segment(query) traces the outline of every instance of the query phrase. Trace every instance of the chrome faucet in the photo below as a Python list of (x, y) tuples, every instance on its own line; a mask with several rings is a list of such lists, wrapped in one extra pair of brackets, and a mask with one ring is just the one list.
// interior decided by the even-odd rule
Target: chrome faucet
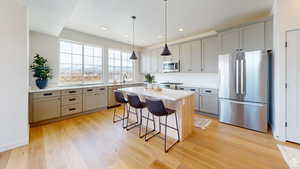
[(127, 82), (125, 81), (129, 78), (128, 77), (127, 73), (123, 73), (122, 78), (122, 82), (125, 83)]

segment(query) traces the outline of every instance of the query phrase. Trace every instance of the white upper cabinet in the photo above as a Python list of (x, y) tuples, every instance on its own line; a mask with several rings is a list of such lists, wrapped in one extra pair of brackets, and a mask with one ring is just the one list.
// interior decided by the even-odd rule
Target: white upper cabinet
[(201, 40), (199, 40), (191, 42), (191, 71), (194, 73), (200, 73), (202, 70), (202, 58), (201, 54), (202, 56), (201, 47)]
[(256, 23), (258, 24), (254, 24), (247, 26), (241, 28), (241, 48), (244, 52), (245, 51), (261, 50), (265, 49), (265, 24), (263, 23)]
[(150, 66), (151, 71), (149, 72), (153, 73), (157, 73), (158, 71), (158, 55), (156, 51), (157, 50), (153, 50), (152, 49), (150, 58), (151, 60), (151, 68)]
[(163, 56), (159, 55), (161, 54), (161, 49), (159, 48), (160, 49), (155, 49), (155, 52), (157, 56), (157, 73), (162, 73), (163, 71)]
[(271, 20), (266, 22), (265, 23), (265, 42), (266, 42), (265, 44), (266, 50), (272, 50), (273, 48), (273, 21)]
[(220, 54), (228, 54), (233, 52), (240, 48), (240, 30), (238, 27), (237, 29), (233, 29), (223, 32), (219, 34), (220, 46)]
[(172, 60), (179, 60), (180, 56), (180, 46), (178, 45), (173, 45), (169, 47), (169, 49), (171, 53)]
[(218, 71), (218, 40), (217, 36), (215, 36), (213, 37), (207, 38), (202, 40), (202, 72), (209, 73), (217, 73)]
[[(190, 42), (188, 43), (184, 43), (181, 45), (180, 56), (180, 72), (185, 72), (183, 73), (191, 72), (192, 70), (191, 62), (192, 56), (191, 58), (192, 54), (191, 44)], [(199, 66), (201, 66), (200, 64)]]

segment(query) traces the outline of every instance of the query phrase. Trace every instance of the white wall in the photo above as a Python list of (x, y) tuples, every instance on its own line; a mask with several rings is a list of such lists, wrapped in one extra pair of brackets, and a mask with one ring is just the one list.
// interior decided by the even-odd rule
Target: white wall
[(275, 107), (273, 119), (274, 123), (273, 124), (273, 133), (275, 137), (280, 140), (285, 141), (286, 137), (285, 132), (286, 111), (286, 103), (285, 105), (286, 97), (285, 87), (286, 77), (286, 50), (285, 46), (286, 36), (286, 32), (291, 30), (300, 29), (300, 0), (275, 0), (273, 9), (274, 21), (274, 50), (275, 48), (274, 55), (274, 95), (274, 103)]
[(0, 31), (0, 40), (1, 52), (0, 73), (1, 78), (0, 89), (0, 117), (0, 152), (9, 149), (29, 143), (28, 142), (29, 135), (28, 128), (28, 59), (27, 46), (28, 42), (27, 15), (27, 10), (23, 1), (19, 0), (7, 0), (5, 1), (1, 1), (0, 8), (0, 18), (1, 22)]
[[(59, 37), (49, 35), (36, 32), (30, 31), (30, 64), (36, 52), (48, 59), (50, 65), (53, 70), (54, 75), (53, 79), (49, 81), (49, 85), (57, 85), (58, 81), (59, 65), (59, 40), (64, 39), (83, 43), (95, 45), (103, 47), (104, 51), (104, 59), (107, 55), (107, 48), (115, 48), (125, 50), (130, 50), (131, 46), (127, 44), (96, 36), (68, 29), (64, 29), (61, 33)], [(30, 86), (35, 86), (35, 80), (32, 76), (32, 73), (30, 73)], [(138, 64), (135, 65), (136, 72), (138, 72)], [(106, 68), (107, 64), (104, 65), (104, 70), (108, 70)], [(136, 48), (137, 52), (141, 50), (140, 48)], [(108, 61), (104, 60), (104, 64)], [(104, 80), (106, 82), (106, 76)]]
[(195, 87), (212, 88), (218, 88), (218, 74), (216, 73), (163, 73), (159, 74), (153, 74), (155, 75), (155, 79), (158, 83), (165, 82), (174, 82), (183, 83), (187, 86)]

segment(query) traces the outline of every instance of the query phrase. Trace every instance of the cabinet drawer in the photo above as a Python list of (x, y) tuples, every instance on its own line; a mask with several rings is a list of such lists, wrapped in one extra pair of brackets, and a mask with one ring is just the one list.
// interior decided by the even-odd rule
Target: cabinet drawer
[(45, 98), (54, 97), (58, 97), (62, 94), (61, 93), (60, 91), (50, 91), (46, 92), (42, 92), (34, 93), (33, 96), (34, 99), (39, 98)]
[(98, 92), (103, 93), (107, 92), (106, 91), (106, 87), (95, 87), (91, 88), (87, 88), (83, 89), (83, 93), (96, 93), (94, 92), (100, 93)]
[(61, 94), (64, 95), (68, 95), (81, 94), (82, 93), (82, 89), (68, 89), (70, 90), (65, 90), (61, 91)]
[(82, 112), (82, 104), (74, 104), (76, 105), (72, 105), (62, 106), (62, 116), (70, 115)]
[(200, 89), (200, 94), (206, 94), (217, 95), (218, 93), (219, 92), (215, 89)]
[(62, 105), (65, 106), (63, 105), (78, 104), (82, 104), (82, 95), (80, 94), (81, 95), (76, 95), (62, 96)]

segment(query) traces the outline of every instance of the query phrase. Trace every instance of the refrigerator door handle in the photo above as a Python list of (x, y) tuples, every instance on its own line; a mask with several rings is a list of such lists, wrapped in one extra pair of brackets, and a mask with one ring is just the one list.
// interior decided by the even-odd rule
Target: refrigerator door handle
[(239, 94), (240, 89), (239, 88), (239, 59), (236, 59), (236, 76), (235, 81), (236, 79), (236, 94)]
[(244, 59), (241, 59), (241, 66), (240, 71), (241, 69), (241, 94), (244, 95)]

